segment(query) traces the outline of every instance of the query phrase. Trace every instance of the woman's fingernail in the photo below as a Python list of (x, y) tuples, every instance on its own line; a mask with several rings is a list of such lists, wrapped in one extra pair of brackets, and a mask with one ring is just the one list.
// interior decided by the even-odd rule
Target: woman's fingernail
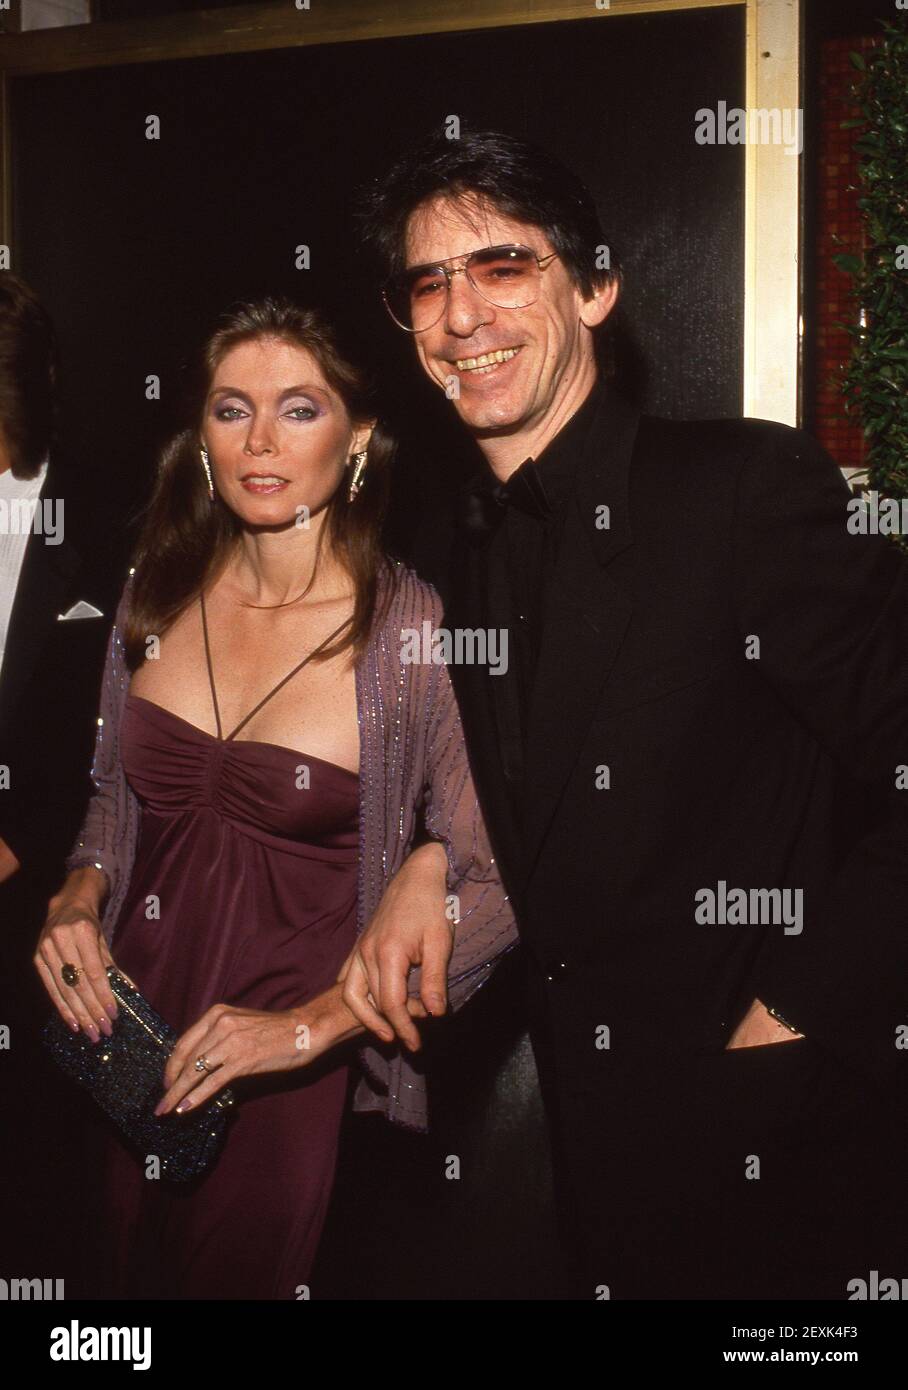
[(176, 1107), (176, 1113), (181, 1114), (186, 1110), (191, 1107), (192, 1103), (190, 1099), (186, 1098)]
[(100, 1039), (100, 1034), (97, 1028), (93, 1024), (86, 1029), (86, 1031), (93, 1043), (97, 1043)]
[(105, 1015), (99, 1022), (99, 1026), (102, 1032), (104, 1032), (107, 1037), (112, 1036), (112, 1028), (109, 1020)]
[(78, 1033), (80, 1026), (77, 1019), (69, 1019), (68, 1022), (69, 1026), (74, 1032)]
[(111, 1020), (115, 1020), (118, 1016), (118, 1007), (114, 1004), (106, 1006), (106, 1012)]

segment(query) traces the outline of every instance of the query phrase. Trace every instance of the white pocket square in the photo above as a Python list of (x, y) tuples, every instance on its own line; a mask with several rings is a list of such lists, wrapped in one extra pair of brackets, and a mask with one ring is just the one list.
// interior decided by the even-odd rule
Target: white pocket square
[(58, 615), (58, 621), (72, 620), (99, 617), (104, 617), (103, 613), (98, 609), (84, 600), (81, 600), (76, 603), (66, 612)]

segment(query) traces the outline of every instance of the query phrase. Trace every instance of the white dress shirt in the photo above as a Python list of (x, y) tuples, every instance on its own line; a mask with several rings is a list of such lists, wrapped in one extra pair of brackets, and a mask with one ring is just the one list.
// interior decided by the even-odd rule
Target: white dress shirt
[[(33, 528), (22, 523), (37, 509), (26, 510), (24, 503), (38, 502), (48, 469), (48, 460), (45, 459), (37, 476), (27, 480), (17, 479), (9, 467), (0, 474), (0, 677), (2, 669), (10, 620), (29, 538)], [(18, 517), (14, 506), (17, 502), (21, 504)]]

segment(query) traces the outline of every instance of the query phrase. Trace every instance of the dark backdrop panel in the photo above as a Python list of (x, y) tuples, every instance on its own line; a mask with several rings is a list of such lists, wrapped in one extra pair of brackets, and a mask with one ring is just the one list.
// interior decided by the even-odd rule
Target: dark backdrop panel
[[(628, 275), (619, 342), (619, 378), (645, 408), (676, 416), (740, 415), (743, 305), (743, 148), (694, 143), (694, 113), (701, 107), (744, 104), (744, 11), (724, 9), (631, 18), (602, 18), (465, 35), (394, 40), (20, 79), (12, 94), (15, 149), (15, 266), (33, 282), (57, 319), (63, 359), (61, 418), (67, 453), (109, 495), (134, 508), (147, 488), (156, 447), (175, 422), (182, 364), (210, 315), (237, 297), (269, 289), (324, 303), (355, 327), (382, 375), (387, 410), (402, 429), (393, 543), (406, 551), (410, 522), (476, 460), (448, 405), (418, 374), (409, 340), (388, 322), (348, 227), (358, 184), (380, 173), (397, 151), (456, 113), (465, 127), (493, 126), (523, 134), (563, 156), (592, 186), (609, 239), (621, 252)], [(445, 1026), (434, 1050), (432, 1135), (426, 1140), (368, 1119), (347, 1120), (337, 1194), (324, 1245), (319, 1296), (557, 1297), (548, 1168), (535, 1075), (509, 970), (501, 969), (471, 1008)], [(445, 1154), (461, 1155), (464, 1177), (458, 1184), (441, 1180)], [(311, 246), (312, 270), (294, 270), (294, 247)], [(161, 376), (163, 400), (145, 401), (145, 377)], [(144, 139), (145, 117), (161, 116), (162, 140)]]
[[(506, 128), (552, 148), (579, 171), (596, 194), (607, 234), (627, 264), (619, 363), (622, 383), (648, 410), (685, 417), (740, 414), (743, 294), (743, 148), (698, 146), (693, 139), (695, 110), (744, 100), (744, 10), (732, 9), (564, 22), (456, 36), (431, 36), (154, 64), (18, 79), (12, 93), (16, 225), (13, 263), (36, 285), (57, 320), (63, 356), (62, 413), (66, 449), (127, 501), (143, 495), (155, 449), (175, 421), (180, 364), (211, 314), (242, 294), (270, 288), (333, 304), (354, 322), (384, 369), (386, 400), (403, 426), (399, 492), (417, 488), (427, 455), (450, 477), (469, 455), (446, 403), (419, 377), (408, 340), (386, 320), (348, 228), (356, 188), (408, 143), (457, 113), (464, 126)], [(311, 246), (312, 270), (296, 271), (292, 253), (299, 242)], [(145, 377), (161, 376), (162, 402), (145, 401)], [(145, 117), (161, 117), (161, 140), (145, 140)]]

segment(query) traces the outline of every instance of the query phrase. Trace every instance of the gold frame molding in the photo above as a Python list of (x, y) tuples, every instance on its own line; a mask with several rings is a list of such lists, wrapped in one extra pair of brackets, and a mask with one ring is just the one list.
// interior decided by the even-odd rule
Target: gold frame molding
[[(9, 82), (21, 76), (282, 48), (585, 19), (734, 6), (746, 6), (746, 109), (760, 108), (799, 109), (800, 0), (614, 0), (601, 10), (595, 0), (398, 0), (384, 14), (381, 0), (329, 0), (312, 0), (313, 9), (296, 9), (286, 0), (265, 4), (217, 8), (138, 21), (107, 22), (0, 36), (0, 242), (9, 244), (12, 229), (11, 140), (8, 104)], [(799, 314), (798, 258), (800, 213), (799, 160), (786, 155), (783, 146), (746, 144), (745, 151), (745, 325), (742, 361), (744, 412), (796, 425), (799, 419)]]

